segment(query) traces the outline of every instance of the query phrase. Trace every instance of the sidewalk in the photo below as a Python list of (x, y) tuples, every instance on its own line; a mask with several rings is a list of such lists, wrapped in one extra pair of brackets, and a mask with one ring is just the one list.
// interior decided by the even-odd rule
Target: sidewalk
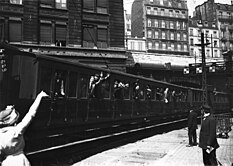
[[(74, 166), (203, 166), (202, 157), (202, 149), (197, 146), (189, 147), (185, 147), (188, 143), (188, 134), (187, 128), (182, 128), (184, 129), (177, 130), (147, 138), (134, 143), (133, 143), (113, 149), (97, 154), (86, 159), (73, 165)], [(220, 148), (216, 150), (218, 160), (225, 166), (230, 166), (233, 162), (233, 131), (230, 131), (228, 139), (218, 138), (218, 143), (220, 144)], [(197, 131), (197, 136), (199, 134), (200, 125)]]

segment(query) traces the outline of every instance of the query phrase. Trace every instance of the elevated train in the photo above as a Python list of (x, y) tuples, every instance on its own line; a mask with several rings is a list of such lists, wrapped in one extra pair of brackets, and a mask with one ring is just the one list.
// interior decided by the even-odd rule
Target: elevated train
[[(51, 147), (63, 141), (62, 136), (74, 133), (82, 133), (85, 131), (93, 131), (98, 128), (106, 128), (113, 126), (128, 125), (135, 122), (153, 121), (157, 123), (185, 118), (191, 106), (200, 107), (202, 103), (202, 89), (180, 86), (152, 79), (111, 70), (89, 66), (81, 63), (76, 63), (51, 56), (25, 52), (5, 47), (0, 59), (3, 65), (0, 74), (0, 104), (2, 109), (9, 104), (14, 104), (16, 109), (20, 112), (22, 118), (25, 114), (38, 93), (43, 90), (50, 94), (50, 98), (43, 99), (36, 116), (29, 128), (26, 134), (27, 146), (27, 152), (36, 151), (47, 147)], [(230, 106), (229, 94), (218, 92), (208, 91), (209, 104), (213, 107), (213, 113), (217, 114), (222, 113), (229, 112)], [(82, 136), (78, 135), (80, 140)]]

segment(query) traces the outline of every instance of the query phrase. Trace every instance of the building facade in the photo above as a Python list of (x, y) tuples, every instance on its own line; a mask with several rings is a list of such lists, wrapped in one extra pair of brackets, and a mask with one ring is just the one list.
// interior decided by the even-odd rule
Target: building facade
[(216, 59), (223, 60), (220, 55), (220, 44), (218, 26), (217, 28), (216, 22), (212, 22), (206, 21), (202, 24), (199, 24), (199, 20), (193, 19), (190, 18), (189, 23), (189, 39), (190, 51), (190, 55), (196, 57), (196, 59), (201, 59), (202, 57), (202, 51), (200, 46), (196, 46), (196, 44), (201, 44), (201, 33), (203, 32), (205, 35), (205, 43), (209, 43), (210, 44), (205, 47), (205, 54), (206, 59)]
[(215, 3), (215, 1), (213, 0), (209, 0), (196, 7), (194, 12), (195, 16), (196, 17), (204, 22), (205, 21), (215, 21), (218, 28), (220, 40), (221, 54), (220, 52), (221, 57), (223, 53), (227, 51), (233, 50), (233, 1), (231, 1), (231, 5), (225, 4)]
[(31, 49), (31, 51), (40, 48), (39, 50), (45, 50), (46, 53), (51, 52), (56, 56), (61, 56), (66, 57), (68, 51), (69, 53), (69, 57), (80, 58), (82, 62), (93, 62), (94, 59), (98, 63), (112, 63), (123, 64), (126, 58), (125, 54), (124, 35), (124, 17), (123, 0), (116, 1), (112, 0), (32, 0), (0, 0), (0, 38), (1, 42), (5, 42), (26, 49)]
[(146, 44), (148, 52), (153, 53), (158, 53), (170, 55), (189, 55), (188, 26), (188, 13), (187, 2), (183, 0), (149, 0), (136, 0), (133, 2), (131, 15), (132, 26), (131, 37), (146, 38)]

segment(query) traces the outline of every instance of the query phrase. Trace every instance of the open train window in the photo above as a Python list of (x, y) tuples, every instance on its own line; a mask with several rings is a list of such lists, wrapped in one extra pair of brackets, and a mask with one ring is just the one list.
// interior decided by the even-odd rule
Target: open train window
[(64, 71), (57, 70), (56, 72), (55, 70), (55, 75), (54, 90), (54, 95), (57, 97), (64, 97), (65, 95), (66, 89), (65, 91), (66, 83), (66, 79), (67, 73)]
[(114, 87), (113, 91), (113, 95), (115, 99), (129, 99), (130, 97), (129, 84), (128, 82), (124, 82), (119, 79), (115, 79), (114, 82), (113, 89)]
[(76, 93), (77, 91), (77, 84), (78, 74), (75, 72), (70, 72), (69, 75), (69, 92), (68, 93), (69, 97), (77, 97)]
[(104, 98), (109, 98), (110, 96), (110, 83), (108, 77), (109, 79), (110, 74), (105, 75), (103, 72), (101, 72), (96, 74), (95, 74), (91, 76), (90, 77), (89, 84), (89, 88), (88, 93), (89, 91), (89, 97), (91, 98), (95, 98), (99, 99)]
[(86, 98), (87, 96), (88, 83), (89, 81), (88, 80), (88, 76), (86, 75), (81, 75), (80, 78), (80, 89), (79, 94), (80, 98)]
[(41, 76), (40, 82), (40, 86), (41, 90), (43, 90), (47, 92), (50, 92), (51, 81), (52, 75), (52, 69), (48, 67), (43, 67), (45, 68), (41, 68), (40, 76)]

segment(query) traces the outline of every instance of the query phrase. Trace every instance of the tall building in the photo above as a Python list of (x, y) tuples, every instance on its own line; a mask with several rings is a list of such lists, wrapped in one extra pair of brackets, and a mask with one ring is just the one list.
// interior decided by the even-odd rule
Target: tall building
[(35, 50), (44, 50), (44, 53), (65, 57), (72, 57), (78, 61), (83, 62), (101, 64), (105, 64), (106, 61), (116, 67), (117, 65), (122, 66), (127, 57), (125, 56), (124, 33), (124, 17), (123, 0), (41, 0), (0, 0), (0, 41), (5, 42), (24, 49), (29, 49), (33, 52)]
[(132, 25), (131, 36), (141, 38), (146, 38), (146, 44), (148, 52), (153, 53), (157, 53), (169, 55), (173, 54), (174, 55), (189, 55), (188, 25), (188, 13), (187, 2), (184, 0), (134, 0), (132, 7), (131, 18)]
[(233, 50), (233, 1), (231, 1), (231, 5), (227, 4), (215, 3), (215, 1), (213, 0), (209, 0), (198, 6), (195, 9), (194, 16), (198, 19), (202, 20), (202, 22), (209, 21), (216, 22), (218, 28), (220, 40), (221, 54), (220, 54), (222, 57), (222, 53), (227, 52), (225, 51)]
[(205, 57), (208, 59), (216, 58), (215, 59), (221, 58), (220, 57), (220, 50), (219, 43), (220, 45), (219, 37), (219, 33), (218, 28), (215, 22), (204, 21), (204, 23), (203, 24), (199, 24), (199, 20), (193, 19), (195, 18), (190, 18), (189, 21), (189, 39), (190, 51), (190, 55), (195, 57), (197, 59), (201, 59), (202, 57), (202, 52), (201, 47), (196, 45), (197, 44), (201, 44), (201, 33), (202, 31), (205, 35), (205, 43), (209, 43), (210, 44), (205, 47)]

